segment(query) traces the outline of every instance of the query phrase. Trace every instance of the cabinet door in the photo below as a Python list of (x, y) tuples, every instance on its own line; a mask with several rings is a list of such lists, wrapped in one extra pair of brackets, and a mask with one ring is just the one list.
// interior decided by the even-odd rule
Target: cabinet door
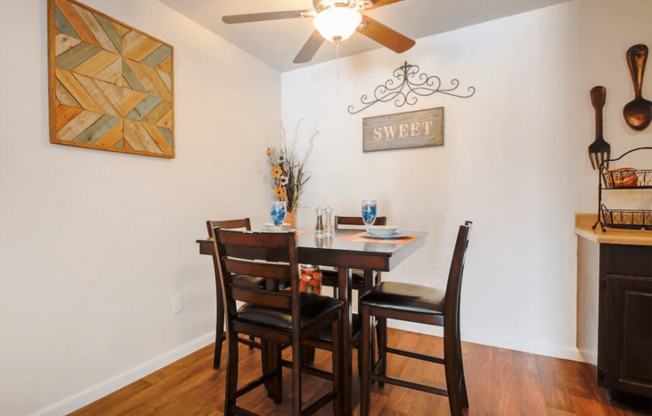
[(601, 278), (598, 367), (600, 385), (613, 390), (647, 396), (652, 396), (652, 278), (645, 276), (636, 276), (608, 273), (604, 273)]

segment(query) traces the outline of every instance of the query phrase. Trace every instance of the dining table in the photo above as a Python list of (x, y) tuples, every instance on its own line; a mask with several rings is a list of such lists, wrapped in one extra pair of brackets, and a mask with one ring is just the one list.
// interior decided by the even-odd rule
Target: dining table
[[(297, 249), (298, 261), (303, 264), (334, 267), (338, 270), (338, 296), (343, 302), (343, 318), (341, 327), (343, 347), (343, 381), (344, 385), (342, 390), (345, 415), (352, 415), (354, 406), (353, 399), (353, 372), (352, 368), (353, 340), (353, 312), (352, 308), (351, 269), (363, 269), (365, 291), (372, 287), (374, 272), (389, 272), (425, 244), (426, 232), (416, 231), (401, 231), (396, 236), (382, 237), (373, 237), (362, 230), (337, 229), (334, 234), (318, 235), (311, 231), (297, 230)], [(214, 245), (211, 239), (197, 239), (200, 254), (214, 255)]]

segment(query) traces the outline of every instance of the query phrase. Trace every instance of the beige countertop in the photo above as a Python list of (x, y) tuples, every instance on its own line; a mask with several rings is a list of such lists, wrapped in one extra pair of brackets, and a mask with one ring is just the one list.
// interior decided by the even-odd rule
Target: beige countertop
[(597, 214), (575, 213), (575, 233), (579, 236), (588, 240), (601, 244), (645, 245), (646, 246), (652, 246), (652, 230), (632, 230), (606, 227), (606, 232), (602, 231), (599, 225), (594, 229), (592, 227), (596, 222), (597, 218)]

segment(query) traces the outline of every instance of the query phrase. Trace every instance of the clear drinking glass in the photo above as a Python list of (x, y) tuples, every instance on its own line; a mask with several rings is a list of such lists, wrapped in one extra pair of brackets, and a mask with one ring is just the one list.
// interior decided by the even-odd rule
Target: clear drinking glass
[(377, 200), (362, 200), (361, 210), (362, 218), (366, 227), (374, 224), (377, 214)]
[(286, 205), (285, 201), (273, 201), (271, 207), (270, 215), (273, 223), (275, 227), (280, 228), (285, 220), (286, 214)]
[(335, 228), (334, 223), (334, 213), (333, 209), (329, 206), (325, 209), (325, 216), (324, 220), (325, 220), (324, 226), (326, 234), (330, 235), (334, 234), (335, 230), (333, 229)]

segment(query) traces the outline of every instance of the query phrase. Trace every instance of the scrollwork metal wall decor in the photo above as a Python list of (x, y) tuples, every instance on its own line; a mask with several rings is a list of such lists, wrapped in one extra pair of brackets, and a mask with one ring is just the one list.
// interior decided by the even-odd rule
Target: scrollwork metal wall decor
[(460, 98), (468, 98), (475, 94), (475, 87), (467, 87), (468, 95), (464, 95), (453, 93), (459, 86), (459, 82), (456, 78), (450, 81), (451, 86), (448, 88), (442, 88), (442, 83), (440, 78), (434, 75), (430, 76), (424, 73), (420, 73), (420, 68), (416, 65), (408, 64), (406, 60), (404, 65), (394, 70), (393, 73), (394, 78), (391, 78), (383, 84), (376, 87), (374, 91), (374, 95), (373, 99), (369, 98), (366, 94), (361, 96), (360, 102), (364, 105), (358, 109), (354, 109), (354, 104), (348, 107), (349, 114), (355, 114), (379, 102), (386, 102), (394, 100), (395, 107), (401, 107), (406, 104), (413, 105), (417, 103), (419, 95), (422, 97), (431, 95), (435, 93), (440, 93)]

